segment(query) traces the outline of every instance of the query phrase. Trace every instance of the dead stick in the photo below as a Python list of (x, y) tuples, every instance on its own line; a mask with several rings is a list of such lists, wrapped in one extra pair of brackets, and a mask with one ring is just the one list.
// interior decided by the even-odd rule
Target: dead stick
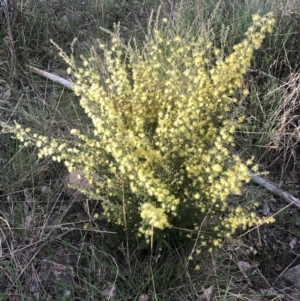
[(255, 183), (266, 188), (266, 189), (270, 191), (274, 194), (280, 197), (286, 201), (291, 204), (295, 204), (296, 206), (300, 208), (300, 200), (296, 198), (287, 192), (277, 187), (273, 184), (267, 180), (259, 176), (250, 173), (251, 175), (251, 180)]
[(69, 89), (74, 91), (77, 88), (81, 89), (80, 88), (80, 86), (79, 86), (74, 83), (63, 78), (54, 74), (44, 71), (35, 67), (29, 66), (28, 66), (33, 72), (51, 80), (64, 86)]

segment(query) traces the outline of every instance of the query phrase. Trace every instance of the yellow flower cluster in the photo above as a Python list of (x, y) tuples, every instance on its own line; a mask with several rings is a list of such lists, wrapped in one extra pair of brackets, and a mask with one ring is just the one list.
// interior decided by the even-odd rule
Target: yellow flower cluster
[(240, 122), (230, 120), (228, 114), (236, 100), (232, 96), (239, 87), (249, 65), (253, 53), (261, 44), (264, 37), (271, 29), (275, 21), (271, 13), (263, 17), (257, 15), (253, 16), (253, 25), (248, 29), (242, 42), (234, 46), (232, 53), (225, 58), (223, 49), (217, 49), (208, 38), (207, 32), (195, 38), (165, 36), (156, 23), (146, 37), (142, 50), (137, 48), (136, 43), (125, 45), (120, 38), (117, 26), (112, 34), (111, 47), (108, 49), (99, 42), (99, 46), (104, 52), (106, 70), (101, 73), (95, 57), (83, 58), (81, 66), (76, 65), (73, 58), (61, 51), (61, 55), (70, 66), (69, 72), (73, 71), (76, 79), (76, 93), (80, 98), (80, 103), (93, 123), (94, 129), (92, 137), (87, 137), (75, 129), (70, 132), (76, 138), (72, 141), (59, 141), (34, 134), (18, 125), (12, 130), (20, 141), (29, 141), (39, 147), (39, 157), (51, 156), (54, 161), (64, 162), (70, 172), (76, 169), (83, 170), (94, 190), (93, 196), (102, 200), (104, 212), (108, 220), (121, 225), (124, 223), (123, 212), (125, 207), (128, 225), (142, 234), (148, 239), (153, 234), (153, 230), (173, 227), (198, 229), (207, 225), (213, 235), (200, 237), (200, 246), (220, 246), (223, 238), (234, 233), (239, 226), (248, 227), (267, 221), (260, 219), (245, 209), (238, 213), (228, 208), (227, 198), (231, 193), (240, 194), (241, 185), (250, 180), (248, 165), (243, 163), (239, 157), (231, 154), (228, 147), (234, 145), (233, 134)]
[(250, 212), (245, 210), (244, 208), (238, 207), (236, 208), (231, 210), (231, 211), (221, 222), (222, 227), (222, 231), (225, 237), (230, 237), (235, 233), (237, 229), (241, 228), (244, 230), (248, 228), (266, 223), (271, 223), (275, 221), (273, 217), (266, 218), (262, 218), (258, 216), (257, 215), (254, 211)]
[(147, 226), (148, 229), (145, 230), (143, 226), (140, 229), (140, 233), (142, 233), (147, 237), (153, 235), (152, 229), (154, 228), (163, 230), (164, 229), (170, 226), (168, 222), (168, 218), (165, 212), (162, 208), (157, 208), (150, 203), (145, 202), (142, 206), (141, 212), (140, 215), (144, 222)]

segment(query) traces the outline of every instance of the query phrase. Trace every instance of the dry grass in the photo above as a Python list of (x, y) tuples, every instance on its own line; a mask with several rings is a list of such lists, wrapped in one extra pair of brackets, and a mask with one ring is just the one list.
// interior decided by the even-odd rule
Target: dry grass
[(278, 125), (276, 129), (274, 129), (274, 134), (272, 135), (269, 147), (278, 153), (280, 157), (283, 157), (285, 167), (290, 166), (292, 172), (291, 176), (295, 178), (298, 177), (298, 173), (299, 167), (298, 162), (298, 158), (300, 135), (300, 118), (300, 108), (299, 104), (300, 96), (300, 73), (291, 73), (287, 78), (285, 83), (279, 87), (283, 100), (282, 104), (274, 114), (274, 120), (276, 120)]
[[(276, 280), (286, 269), (299, 263), (299, 244), (290, 244), (298, 238), (299, 211), (274, 198), (258, 187), (249, 186), (244, 189), (242, 196), (231, 201), (246, 202), (256, 200), (261, 202), (260, 213), (267, 215), (276, 214), (277, 224), (240, 234), (237, 239), (226, 242), (221, 251), (196, 257), (189, 263), (187, 259), (187, 246), (176, 241), (163, 241), (151, 251), (147, 246), (137, 244), (134, 238), (129, 242), (132, 252), (127, 256), (125, 237), (115, 234), (119, 229), (105, 223), (101, 216), (101, 204), (73, 193), (63, 185), (66, 173), (62, 165), (37, 160), (34, 149), (20, 149), (18, 142), (5, 135), (0, 135), (0, 300), (149, 300), (206, 300), (288, 300), (289, 296), (272, 288)], [(64, 73), (65, 66), (59, 57), (57, 50), (49, 43), (50, 37), (67, 51), (74, 37), (78, 37), (79, 41), (75, 47), (75, 56), (86, 53), (97, 37), (106, 40), (107, 36), (100, 30), (100, 26), (111, 29), (114, 22), (121, 21), (121, 34), (126, 40), (133, 34), (139, 38), (143, 36), (151, 9), (161, 4), (162, 17), (167, 17), (181, 32), (186, 26), (196, 31), (211, 13), (217, 1), (184, 1), (180, 7), (177, 1), (103, 1), (99, 0), (87, 1), (71, 0), (55, 1), (16, 0), (8, 2), (7, 13), (1, 5), (0, 36), (2, 44), (0, 51), (0, 119), (8, 121), (17, 120), (44, 134), (50, 133), (56, 137), (67, 138), (71, 128), (76, 127), (87, 133), (90, 129), (89, 124), (72, 93), (59, 86), (29, 73), (26, 63), (51, 72)], [(257, 1), (242, 1), (222, 2), (220, 13), (214, 26), (218, 35), (222, 23), (230, 25), (228, 48), (239, 39), (247, 26), (253, 11), (275, 9), (277, 21), (276, 30), (256, 56), (244, 84), (251, 92), (249, 97), (240, 103), (238, 111), (246, 115), (247, 122), (236, 137), (240, 145), (239, 152), (246, 157), (256, 156), (262, 169), (268, 169), (272, 172), (269, 177), (282, 184), (285, 189), (297, 193), (300, 168), (299, 163), (299, 74), (300, 60), (298, 55), (300, 35), (299, 28), (299, 9), (297, 0)], [(176, 23), (180, 15), (184, 16), (180, 24)], [(198, 264), (202, 267), (200, 271), (194, 269)], [(127, 261), (130, 256), (131, 274)]]

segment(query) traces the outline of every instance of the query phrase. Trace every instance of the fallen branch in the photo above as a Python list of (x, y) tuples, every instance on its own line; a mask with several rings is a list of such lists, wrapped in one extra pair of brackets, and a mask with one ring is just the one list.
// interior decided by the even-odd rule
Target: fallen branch
[[(268, 190), (272, 192), (274, 194), (280, 197), (289, 203), (294, 204), (298, 207), (300, 208), (300, 200), (291, 195), (285, 191), (277, 187), (273, 184), (267, 180), (259, 176), (250, 173), (252, 182), (264, 187)], [(62, 85), (69, 89), (74, 91), (76, 87), (80, 88), (80, 86), (76, 85), (76, 84), (61, 77), (50, 73), (31, 66), (28, 67), (33, 71), (33, 72), (38, 74), (49, 79)]]
[(251, 181), (255, 183), (266, 188), (266, 189), (270, 191), (274, 194), (280, 197), (286, 201), (291, 204), (293, 204), (300, 208), (300, 200), (293, 196), (287, 192), (277, 187), (273, 184), (267, 180), (259, 176), (255, 175), (251, 173)]
[(63, 78), (59, 76), (42, 70), (35, 67), (29, 66), (28, 66), (33, 72), (51, 80), (52, 81), (60, 84), (69, 89), (74, 91), (76, 87), (77, 88), (81, 88), (79, 86), (74, 83)]

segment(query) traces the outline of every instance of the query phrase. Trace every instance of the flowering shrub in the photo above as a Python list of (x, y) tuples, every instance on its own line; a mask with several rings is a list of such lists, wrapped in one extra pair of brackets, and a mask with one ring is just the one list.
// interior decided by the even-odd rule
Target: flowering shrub
[(240, 194), (241, 186), (251, 179), (247, 167), (253, 163), (249, 160), (244, 164), (240, 158), (228, 150), (234, 143), (233, 135), (241, 119), (232, 121), (229, 114), (236, 100), (233, 95), (240, 86), (255, 49), (259, 48), (266, 34), (271, 31), (274, 21), (271, 13), (263, 17), (256, 15), (243, 40), (234, 47), (230, 55), (224, 56), (224, 49), (217, 49), (204, 33), (195, 39), (163, 34), (156, 22), (146, 37), (143, 47), (139, 48), (135, 42), (126, 45), (122, 42), (117, 26), (112, 36), (110, 48), (98, 43), (105, 56), (105, 72), (100, 73), (96, 56), (82, 57), (82, 66), (77, 66), (73, 58), (61, 51), (61, 55), (69, 65), (68, 71), (73, 73), (76, 79), (75, 93), (80, 97), (80, 103), (93, 123), (93, 134), (90, 138), (74, 128), (70, 133), (75, 136), (73, 141), (65, 141), (40, 135), (18, 124), (11, 126), (2, 123), (4, 131), (13, 133), (25, 145), (37, 145), (39, 158), (51, 156), (53, 161), (63, 162), (69, 171), (82, 170), (93, 189), (85, 192), (91, 197), (102, 201), (103, 213), (107, 220), (139, 234), (148, 240), (168, 228), (188, 230), (188, 235), (198, 234), (199, 246), (220, 246), (224, 237), (231, 237), (239, 227), (245, 228), (271, 221), (271, 219), (257, 217), (253, 210), (255, 206), (231, 208), (226, 201), (230, 194)]

